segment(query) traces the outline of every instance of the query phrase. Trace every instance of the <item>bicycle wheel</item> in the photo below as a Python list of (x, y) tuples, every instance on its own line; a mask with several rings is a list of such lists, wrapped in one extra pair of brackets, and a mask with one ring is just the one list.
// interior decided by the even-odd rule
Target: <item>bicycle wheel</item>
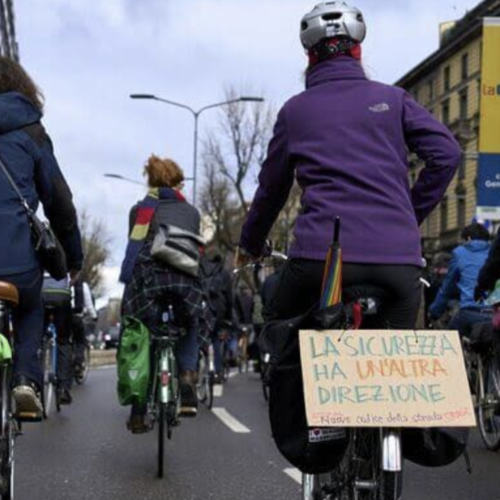
[(481, 436), (487, 449), (491, 451), (496, 451), (500, 449), (500, 371), (497, 362), (493, 357), (481, 363), (478, 375), (478, 417)]
[(84, 351), (84, 358), (80, 366), (75, 367), (75, 382), (79, 385), (83, 385), (87, 379), (90, 368), (90, 356), (91, 354), (89, 345), (86, 345)]
[(157, 465), (158, 467), (157, 474), (158, 478), (163, 478), (164, 474), (164, 464), (165, 442), (166, 427), (167, 413), (167, 407), (166, 403), (159, 403), (158, 412), (158, 461)]
[(50, 341), (45, 340), (43, 347), (43, 395), (42, 393), (44, 418), (49, 418), (49, 416), (52, 411), (52, 405), (55, 394), (55, 375), (52, 371), (53, 363), (53, 350)]
[(383, 471), (380, 479), (379, 496), (378, 500), (398, 500), (402, 499), (403, 481), (403, 475), (402, 471)]
[(2, 367), (0, 377), (1, 377), (0, 414), (1, 424), (0, 445), (0, 497), (4, 500), (12, 500), (14, 489), (14, 443), (15, 437), (14, 424), (12, 419), (11, 404), (10, 379), (10, 367)]
[(208, 362), (206, 354), (202, 351), (200, 351), (198, 366), (198, 375), (197, 388), (197, 397), (199, 402), (204, 404), (207, 402), (209, 390), (209, 379), (208, 381), (209, 373)]
[(214, 394), (215, 375), (211, 370), (208, 375), (208, 389), (206, 405), (209, 410), (211, 410), (213, 406)]

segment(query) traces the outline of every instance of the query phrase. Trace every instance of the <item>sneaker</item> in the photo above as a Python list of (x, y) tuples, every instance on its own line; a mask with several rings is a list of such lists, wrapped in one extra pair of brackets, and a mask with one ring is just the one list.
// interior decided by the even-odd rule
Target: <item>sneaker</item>
[(42, 419), (43, 413), (43, 406), (39, 394), (38, 389), (35, 384), (25, 377), (19, 377), (16, 382), (12, 392), (15, 403), (16, 415), (18, 418), (28, 420), (38, 420)]
[(194, 417), (197, 413), (198, 403), (196, 391), (196, 373), (192, 371), (185, 371), (180, 374), (180, 398), (181, 400), (180, 415), (186, 417)]
[(69, 389), (59, 389), (59, 393), (58, 395), (59, 399), (59, 403), (62, 405), (68, 405), (72, 404), (73, 400)]
[(151, 426), (148, 418), (146, 408), (140, 407), (136, 404), (132, 404), (131, 409), (131, 413), (126, 425), (128, 430), (133, 434), (143, 434), (151, 430)]

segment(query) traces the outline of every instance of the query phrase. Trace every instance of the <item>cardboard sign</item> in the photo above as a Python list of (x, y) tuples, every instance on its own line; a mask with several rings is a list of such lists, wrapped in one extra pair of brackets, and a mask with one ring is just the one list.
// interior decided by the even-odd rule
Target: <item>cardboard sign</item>
[(375, 331), (359, 330), (355, 331), (300, 331), (300, 345), (305, 399), (308, 424), (313, 427), (471, 427), (477, 425), (458, 332), (450, 331)]

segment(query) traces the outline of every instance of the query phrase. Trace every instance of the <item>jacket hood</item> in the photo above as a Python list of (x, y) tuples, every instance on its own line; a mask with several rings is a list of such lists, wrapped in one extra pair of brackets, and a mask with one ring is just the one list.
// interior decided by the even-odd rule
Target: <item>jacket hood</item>
[(360, 61), (348, 56), (339, 56), (339, 57), (322, 62), (315, 66), (308, 72), (306, 80), (306, 88), (310, 88), (319, 85), (333, 81), (346, 80), (366, 80), (367, 78)]
[(6, 133), (40, 121), (42, 114), (26, 97), (19, 93), (15, 92), (0, 93), (0, 134)]
[(482, 240), (474, 240), (467, 242), (464, 246), (466, 249), (472, 252), (481, 252), (489, 249), (491, 247), (490, 246), (489, 242)]

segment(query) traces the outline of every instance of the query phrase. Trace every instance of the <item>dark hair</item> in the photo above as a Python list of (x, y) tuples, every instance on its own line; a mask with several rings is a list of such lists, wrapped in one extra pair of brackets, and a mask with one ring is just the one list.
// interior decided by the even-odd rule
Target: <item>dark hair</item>
[(43, 112), (43, 107), (44, 99), (41, 91), (21, 65), (17, 62), (4, 56), (0, 56), (0, 93), (13, 92), (18, 92), (24, 96), (41, 112)]
[(464, 228), (461, 234), (463, 240), (479, 240), (490, 241), (490, 234), (486, 228), (482, 224), (474, 223)]

